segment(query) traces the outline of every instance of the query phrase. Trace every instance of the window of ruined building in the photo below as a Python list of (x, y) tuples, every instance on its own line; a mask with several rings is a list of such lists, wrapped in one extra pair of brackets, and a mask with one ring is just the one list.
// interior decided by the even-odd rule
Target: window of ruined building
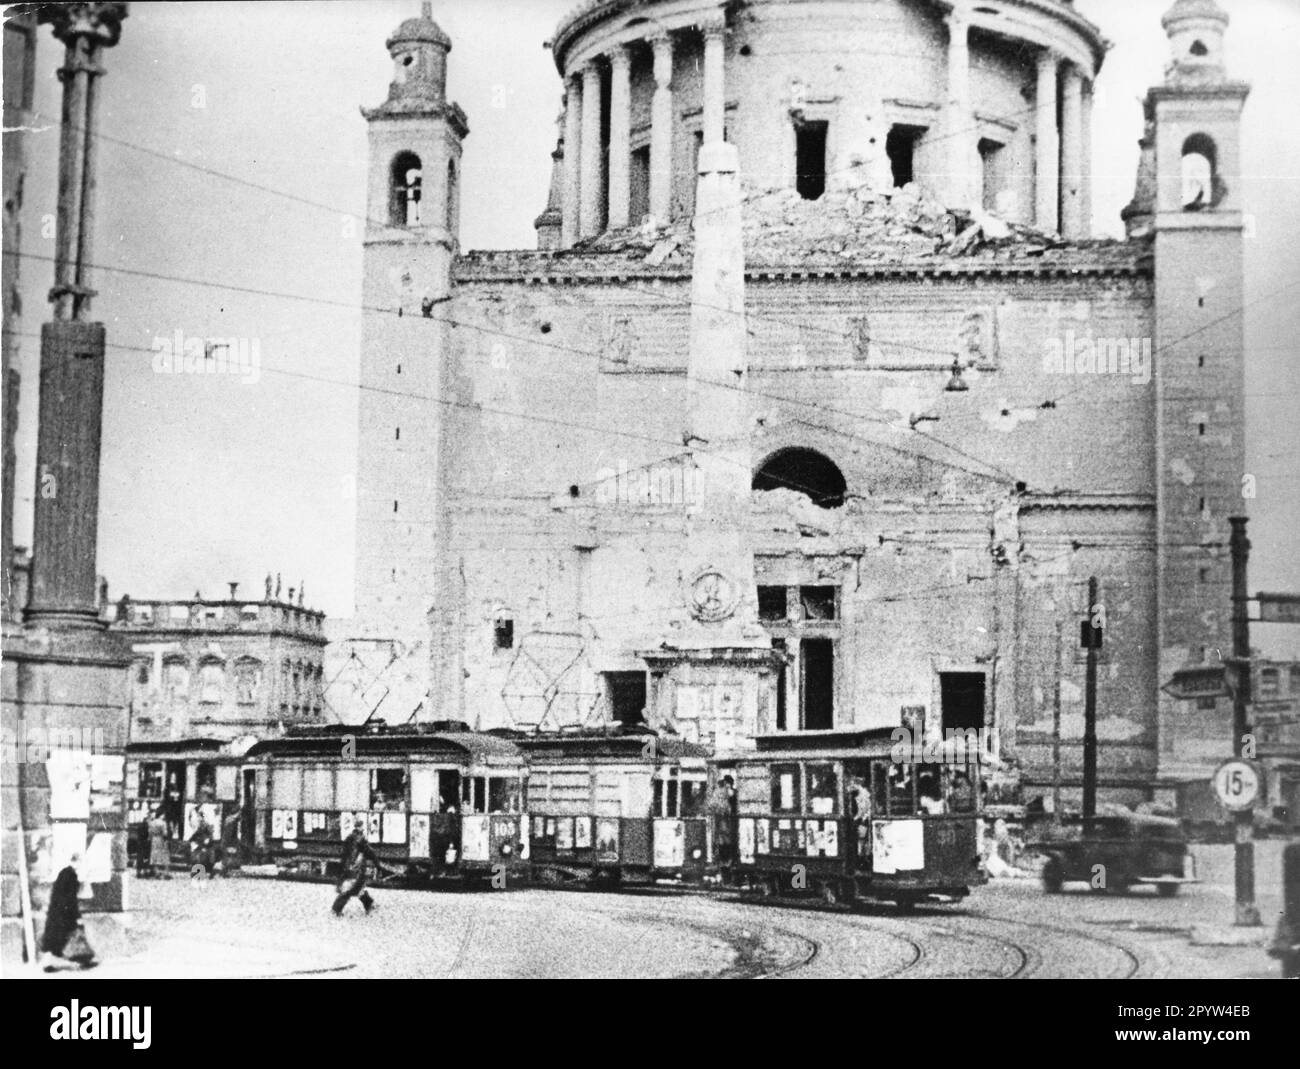
[(779, 451), (768, 458), (755, 474), (752, 485), (754, 491), (769, 491), (777, 489), (789, 489), (806, 495), (820, 508), (839, 508), (845, 503), (846, 482), (839, 469), (830, 459), (814, 450), (802, 448), (790, 448)]
[(239, 704), (248, 705), (255, 704), (258, 691), (261, 685), (262, 669), (260, 662), (250, 660), (240, 662), (235, 668), (236, 680), (236, 697)]
[(963, 731), (984, 729), (985, 723), (985, 704), (986, 676), (980, 672), (941, 672), (940, 677), (941, 729), (945, 734), (951, 730)]
[(401, 152), (394, 158), (390, 171), (389, 217), (391, 225), (402, 227), (416, 226), (420, 224), (420, 206), (422, 190), (421, 161), (415, 153)]
[(834, 641), (827, 638), (805, 638), (800, 641), (800, 654), (801, 686), (800, 690), (801, 726), (803, 730), (828, 730), (834, 727)]
[(827, 148), (829, 125), (828, 121), (804, 121), (796, 124), (796, 189), (804, 200), (818, 200), (825, 191), (827, 179)]
[(150, 671), (148, 663), (143, 662), (138, 664), (137, 669), (137, 677), (136, 681), (138, 686), (145, 687), (148, 685), (150, 678)]
[(1289, 670), (1289, 690), (1291, 695), (1300, 695), (1300, 666), (1292, 666)]
[(800, 590), (800, 600), (803, 619), (809, 621), (833, 621), (837, 619), (837, 598), (838, 588), (833, 586), (802, 586)]
[(629, 192), (629, 218), (634, 224), (638, 224), (650, 210), (649, 194), (650, 180), (650, 147), (647, 145), (633, 150), (630, 157)]
[(200, 702), (210, 704), (217, 703), (221, 701), (225, 678), (224, 668), (220, 663), (209, 661), (200, 666)]
[(1201, 57), (1208, 55), (1208, 49), (1204, 43), (1199, 40), (1194, 40), (1189, 50), (1191, 55)]
[(1264, 699), (1278, 698), (1280, 692), (1280, 670), (1276, 668), (1264, 668), (1260, 670), (1259, 681), (1259, 698)]
[(514, 646), (514, 619), (502, 618), (494, 621), (494, 649), (499, 650), (511, 650)]
[(994, 211), (997, 207), (997, 198), (1005, 182), (1005, 171), (1004, 164), (1006, 153), (1004, 144), (987, 138), (981, 138), (978, 143), (978, 151), (981, 162), (982, 174), (982, 206), (987, 211)]
[(1183, 144), (1181, 163), (1181, 194), (1180, 201), (1184, 211), (1202, 210), (1213, 207), (1217, 199), (1215, 184), (1217, 172), (1217, 151), (1214, 141), (1206, 135), (1197, 133), (1187, 138)]
[(166, 692), (168, 697), (174, 699), (188, 696), (190, 675), (188, 666), (184, 662), (174, 661), (165, 665)]
[(894, 187), (902, 187), (915, 180), (915, 159), (916, 147), (926, 128), (904, 124), (896, 124), (891, 127), (886, 139), (886, 153), (890, 163)]
[(605, 672), (606, 697), (611, 719), (624, 724), (636, 724), (645, 722), (645, 711), (647, 700), (646, 673), (637, 671)]
[(785, 621), (788, 617), (786, 588), (782, 586), (758, 586), (758, 604), (760, 621), (775, 622)]
[(1217, 706), (1217, 699), (1213, 697), (1201, 697), (1197, 699), (1197, 708), (1204, 711), (1214, 711)]

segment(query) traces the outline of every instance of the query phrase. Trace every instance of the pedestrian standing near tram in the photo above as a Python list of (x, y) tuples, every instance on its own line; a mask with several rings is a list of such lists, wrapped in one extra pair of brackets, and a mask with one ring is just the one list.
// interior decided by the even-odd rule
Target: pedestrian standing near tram
[(337, 888), (337, 895), (332, 908), (334, 914), (339, 917), (351, 897), (358, 897), (368, 915), (373, 911), (375, 903), (366, 889), (373, 870), (382, 867), (366, 835), (363, 822), (358, 821), (344, 843), (341, 865), (341, 875)]
[(152, 813), (148, 822), (149, 852), (149, 869), (156, 878), (169, 879), (171, 861), (167, 822), (164, 818), (162, 809), (158, 808)]

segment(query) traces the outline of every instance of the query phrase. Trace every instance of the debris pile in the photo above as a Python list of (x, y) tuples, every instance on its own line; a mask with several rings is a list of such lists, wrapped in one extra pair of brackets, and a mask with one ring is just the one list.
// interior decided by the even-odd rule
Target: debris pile
[[(979, 210), (949, 209), (918, 183), (891, 189), (872, 188), (863, 168), (838, 178), (817, 200), (804, 200), (795, 189), (748, 191), (745, 197), (743, 220), (746, 259), (750, 264), (787, 263), (798, 260), (872, 262), (1012, 253), (1028, 257), (1067, 245), (1059, 239)], [(573, 252), (639, 254), (651, 267), (666, 263), (690, 263), (693, 233), (690, 220), (680, 220), (669, 226), (657, 226), (649, 219), (640, 226), (607, 232), (576, 244)]]

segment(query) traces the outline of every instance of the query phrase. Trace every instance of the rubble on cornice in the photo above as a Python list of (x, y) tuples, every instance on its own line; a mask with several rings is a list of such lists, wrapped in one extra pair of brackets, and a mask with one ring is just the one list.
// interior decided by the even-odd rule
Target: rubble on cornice
[[(776, 272), (842, 273), (896, 266), (909, 271), (1021, 270), (1141, 272), (1151, 253), (1148, 242), (1107, 239), (1069, 241), (979, 210), (949, 209), (917, 183), (884, 191), (852, 176), (838, 179), (818, 200), (805, 200), (793, 189), (747, 191), (742, 211), (746, 268), (749, 273)], [(684, 218), (667, 226), (644, 225), (609, 231), (578, 242), (569, 249), (546, 254), (545, 275), (562, 276), (570, 271), (622, 274), (689, 272), (693, 253), (693, 221)], [(504, 268), (509, 257), (536, 270), (539, 266), (528, 253), (470, 253), (458, 267), (458, 275), (479, 268)]]

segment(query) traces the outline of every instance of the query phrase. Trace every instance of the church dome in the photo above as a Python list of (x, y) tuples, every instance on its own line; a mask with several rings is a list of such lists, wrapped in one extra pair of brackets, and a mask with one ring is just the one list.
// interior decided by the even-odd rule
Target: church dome
[(432, 18), (427, 15), (409, 18), (401, 23), (388, 39), (386, 46), (390, 49), (400, 45), (423, 44), (434, 44), (449, 50), (452, 46), (451, 39)]
[(1161, 26), (1167, 30), (1173, 25), (1186, 20), (1211, 20), (1227, 24), (1229, 20), (1227, 13), (1213, 0), (1177, 0), (1172, 8), (1162, 17)]

